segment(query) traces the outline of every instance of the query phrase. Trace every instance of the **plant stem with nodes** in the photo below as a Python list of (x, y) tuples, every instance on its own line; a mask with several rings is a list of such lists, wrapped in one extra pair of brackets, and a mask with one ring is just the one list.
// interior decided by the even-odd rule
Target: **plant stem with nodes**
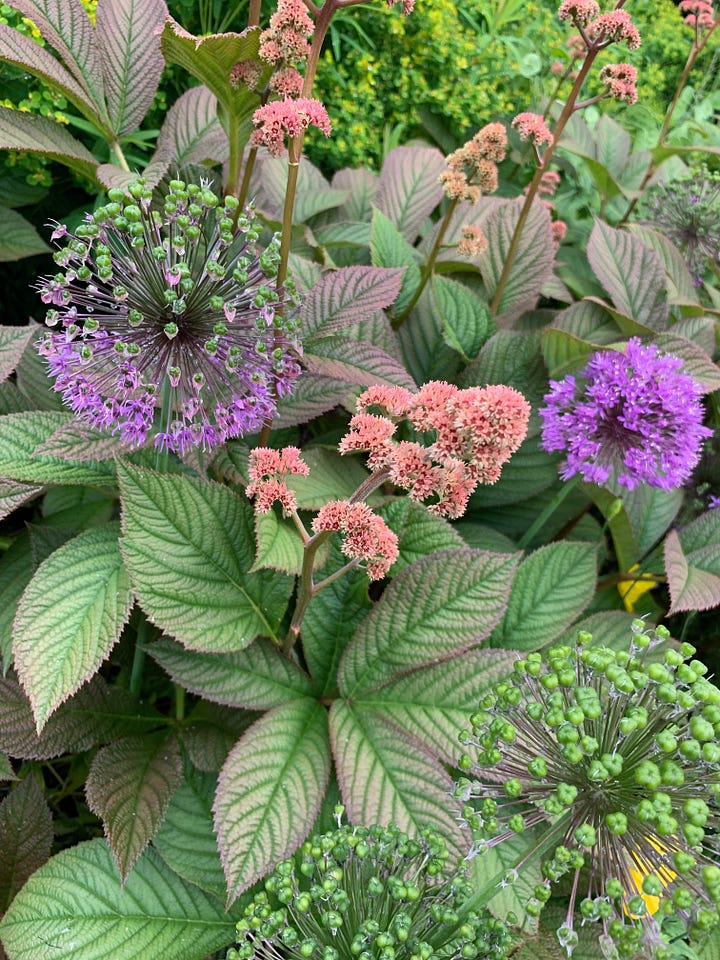
[[(299, 637), (302, 622), (310, 600), (323, 588), (359, 564), (359, 560), (354, 559), (323, 580), (315, 583), (313, 577), (314, 564), (318, 549), (332, 535), (332, 531), (321, 531), (311, 536), (303, 536), (304, 528), (298, 518), (304, 543), (304, 551), (303, 562), (298, 584), (296, 604), (291, 623), (283, 642), (282, 648), (284, 655), (289, 656)], [(385, 469), (368, 476), (349, 498), (350, 504), (364, 501), (388, 479), (389, 471)]]

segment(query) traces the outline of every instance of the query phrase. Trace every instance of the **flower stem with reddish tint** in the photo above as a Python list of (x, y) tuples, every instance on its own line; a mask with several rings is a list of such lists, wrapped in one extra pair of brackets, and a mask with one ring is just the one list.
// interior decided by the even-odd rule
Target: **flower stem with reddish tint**
[(536, 197), (543, 175), (549, 167), (550, 162), (566, 125), (574, 111), (576, 102), (586, 78), (600, 49), (591, 47), (588, 51), (553, 131), (553, 141), (547, 147), (531, 181), (510, 243), (501, 274), (489, 309), (493, 317), (497, 315), (502, 299), (517, 253), (521, 237), (533, 203)]

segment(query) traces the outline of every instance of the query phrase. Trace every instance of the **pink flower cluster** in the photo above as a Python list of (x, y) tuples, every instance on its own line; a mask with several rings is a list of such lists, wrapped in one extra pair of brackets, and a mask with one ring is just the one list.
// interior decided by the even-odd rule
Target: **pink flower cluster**
[(363, 562), (370, 580), (382, 579), (399, 556), (398, 538), (387, 526), (384, 520), (376, 514), (365, 503), (343, 500), (330, 502), (321, 508), (313, 522), (314, 533), (325, 531), (339, 531), (343, 537), (342, 553), (350, 559)]
[(259, 57), (267, 62), (275, 65), (282, 61), (287, 64), (305, 60), (310, 52), (308, 38), (314, 33), (314, 22), (310, 17), (302, 0), (278, 0), (277, 11), (271, 16), (269, 28), (261, 33), (260, 40)]
[(545, 143), (549, 145), (553, 143), (553, 138), (552, 134), (541, 115), (529, 112), (524, 112), (517, 115), (513, 120), (511, 126), (517, 130), (522, 140), (526, 140), (530, 139), (535, 146), (538, 147)]
[(318, 100), (306, 98), (286, 99), (271, 102), (257, 109), (252, 117), (256, 128), (251, 135), (251, 145), (256, 146), (265, 146), (272, 156), (282, 156), (285, 151), (285, 136), (295, 138), (302, 133), (311, 125), (316, 126), (328, 137), (331, 131), (331, 124), (325, 108)]
[(599, 80), (606, 85), (611, 96), (619, 100), (624, 100), (631, 104), (637, 103), (637, 92), (636, 87), (637, 71), (635, 67), (626, 63), (605, 65), (599, 73)]
[(600, 16), (589, 24), (587, 32), (592, 42), (597, 45), (604, 45), (614, 42), (624, 42), (630, 51), (639, 48), (641, 41), (640, 35), (629, 14), (624, 9), (616, 9)]
[(571, 20), (577, 25), (585, 27), (592, 20), (599, 16), (600, 10), (598, 3), (594, 0), (562, 0), (558, 12), (558, 18), (562, 21)]
[(496, 164), (504, 160), (507, 147), (507, 136), (504, 126), (499, 123), (491, 123), (482, 128), (473, 138), (446, 158), (447, 170), (440, 175), (439, 180), (446, 195), (452, 200), (465, 200), (475, 204), (482, 195), (494, 192), (498, 186), (498, 173)]
[(300, 457), (300, 450), (295, 447), (286, 447), (279, 451), (269, 448), (260, 447), (251, 451), (249, 458), (249, 483), (246, 489), (247, 496), (255, 498), (255, 509), (262, 513), (268, 512), (275, 501), (279, 501), (286, 517), (297, 509), (295, 494), (287, 488), (284, 478), (289, 474), (308, 475), (309, 469), (307, 465)]
[(229, 79), (232, 87), (237, 88), (241, 82), (253, 90), (255, 90), (262, 73), (262, 67), (256, 60), (248, 59), (247, 60), (239, 61), (234, 64), (231, 70)]
[(679, 7), (681, 13), (686, 14), (685, 19), (685, 23), (697, 29), (709, 29), (715, 26), (715, 14), (711, 3), (704, 0), (681, 0)]
[[(350, 420), (350, 430), (340, 442), (339, 449), (343, 454), (359, 450), (368, 452), (368, 465), (373, 472), (385, 471), (395, 485), (408, 491), (410, 498), (421, 502), (433, 497), (434, 502), (427, 507), (431, 512), (454, 518), (463, 515), (470, 496), (479, 483), (492, 484), (500, 478), (502, 467), (520, 445), (526, 434), (530, 408), (522, 394), (510, 387), (499, 385), (461, 389), (443, 381), (434, 381), (426, 384), (415, 394), (401, 388), (377, 386), (361, 394), (357, 401), (357, 414)], [(435, 437), (430, 444), (394, 439), (397, 422), (403, 418), (419, 433), (432, 433)], [(381, 414), (367, 412), (372, 407), (380, 407)]]
[(469, 224), (461, 226), (461, 231), (462, 237), (458, 243), (457, 248), (458, 255), (469, 258), (474, 258), (479, 256), (484, 253), (488, 246), (488, 240), (480, 227), (473, 224)]

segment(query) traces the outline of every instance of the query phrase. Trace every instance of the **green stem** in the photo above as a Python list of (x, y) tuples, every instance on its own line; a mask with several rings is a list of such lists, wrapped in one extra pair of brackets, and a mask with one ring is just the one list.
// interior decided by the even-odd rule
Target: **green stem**
[(175, 717), (178, 722), (184, 720), (185, 714), (185, 699), (186, 693), (185, 688), (178, 684), (174, 684), (175, 702)]
[(249, 190), (252, 174), (255, 164), (258, 151), (258, 147), (253, 147), (249, 150), (246, 163), (244, 169), (242, 182), (239, 189), (238, 196), (239, 205), (238, 212), (245, 207)]
[(144, 664), (146, 655), (144, 648), (149, 638), (150, 632), (150, 625), (146, 619), (142, 617), (137, 629), (135, 645), (129, 685), (129, 691), (133, 696), (138, 697), (141, 689)]
[[(716, 20), (712, 28), (707, 32), (702, 41), (698, 41), (697, 33), (676, 89), (672, 100), (666, 112), (656, 145), (655, 149), (662, 147), (669, 130), (674, 113), (679, 102), (680, 97), (687, 83), (690, 74), (699, 54), (703, 51), (720, 20)], [(623, 226), (628, 220), (648, 183), (660, 166), (651, 159), (636, 196), (631, 200), (622, 218), (618, 223), (618, 227)]]
[(393, 319), (392, 324), (393, 329), (398, 330), (415, 306), (432, 274), (434, 266), (441, 249), (443, 240), (458, 202), (458, 199), (452, 199), (440, 226), (431, 252), (421, 271), (420, 281), (409, 303), (400, 315)]
[(118, 140), (114, 140), (110, 142), (111, 148), (117, 160), (118, 165), (125, 171), (130, 172), (130, 168), (128, 164)]
[(565, 483), (540, 513), (518, 541), (518, 546), (524, 550), (542, 528), (550, 517), (568, 496), (577, 486), (581, 479), (581, 474), (578, 473)]
[[(172, 396), (172, 387), (168, 377), (166, 377), (163, 385), (160, 421), (161, 430), (165, 432), (169, 432)], [(159, 446), (156, 450), (155, 463), (155, 467), (156, 471), (160, 472), (164, 469), (166, 473), (168, 461), (168, 450)]]
[(516, 257), (523, 230), (539, 188), (542, 177), (548, 168), (555, 150), (566, 125), (574, 111), (575, 103), (592, 65), (600, 49), (594, 47), (589, 49), (553, 131), (553, 141), (546, 149), (528, 189), (510, 244), (490, 308), (491, 315), (496, 316)]

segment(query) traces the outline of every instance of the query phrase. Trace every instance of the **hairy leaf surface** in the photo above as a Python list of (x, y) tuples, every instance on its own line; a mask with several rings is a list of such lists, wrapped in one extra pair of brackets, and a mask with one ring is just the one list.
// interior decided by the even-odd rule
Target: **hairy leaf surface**
[(695, 609), (704, 610), (720, 605), (720, 510), (715, 509), (705, 512), (679, 531), (671, 530), (666, 537), (664, 548), (666, 570), (672, 601), (670, 613)]
[[(42, 238), (34, 226), (18, 212), (0, 205), (0, 262), (9, 262), (44, 253), (50, 253), (50, 248)], [(3, 369), (0, 365), (0, 375)], [(0, 355), (0, 362), (4, 359)]]
[(34, 454), (36, 449), (72, 418), (69, 414), (50, 411), (33, 411), (6, 415), (0, 418), (0, 476), (33, 483), (77, 484), (113, 484), (115, 479), (115, 469), (113, 463), (68, 462), (58, 457)]
[(400, 292), (402, 273), (400, 269), (383, 268), (368, 266), (356, 266), (343, 268), (327, 273), (312, 289), (301, 307), (300, 318), (305, 339), (314, 339), (327, 336), (370, 317), (377, 311), (392, 305)]
[(94, 182), (96, 178), (97, 161), (81, 142), (75, 138), (61, 125), (47, 118), (0, 106), (0, 149), (25, 150), (43, 155), (59, 162)]
[(31, 874), (49, 859), (53, 837), (52, 815), (32, 770), (5, 797), (0, 804), (0, 849), (2, 853), (0, 860), (0, 917), (4, 914), (12, 900)]
[(377, 186), (376, 206), (394, 225), (410, 244), (415, 240), (424, 222), (443, 198), (443, 190), (437, 179), (445, 169), (445, 159), (436, 147), (410, 147), (400, 146), (390, 151), (385, 158)]

